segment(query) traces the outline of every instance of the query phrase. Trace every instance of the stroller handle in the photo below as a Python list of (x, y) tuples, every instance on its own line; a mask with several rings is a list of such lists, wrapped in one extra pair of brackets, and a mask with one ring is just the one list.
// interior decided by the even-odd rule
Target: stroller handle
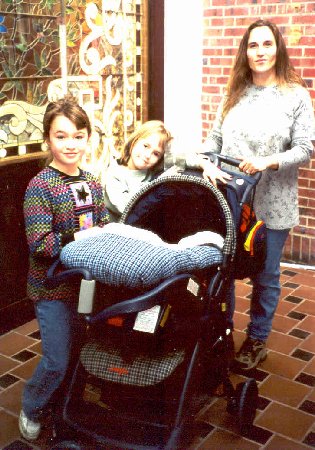
[(89, 270), (83, 268), (67, 269), (62, 271), (58, 273), (57, 269), (60, 263), (61, 265), (60, 259), (57, 259), (50, 267), (47, 272), (47, 277), (44, 283), (46, 288), (51, 289), (56, 287), (70, 278), (77, 275), (81, 275), (84, 279), (89, 281), (93, 279), (92, 275)]
[(103, 310), (94, 316), (88, 315), (84, 316), (87, 323), (93, 324), (121, 314), (136, 313), (146, 310), (158, 304), (162, 305), (168, 302), (169, 300), (167, 296), (162, 295), (171, 285), (175, 285), (177, 283), (184, 282), (194, 278), (192, 274), (187, 273), (185, 274), (178, 274), (162, 282), (157, 286), (153, 288), (149, 291), (127, 300), (123, 300), (107, 307)]
[[(205, 152), (204, 154), (209, 157), (210, 161), (219, 167), (221, 165), (221, 161), (232, 166), (237, 167), (238, 167), (242, 160), (228, 156), (229, 155), (224, 155), (211, 152)], [(260, 179), (262, 175), (263, 174), (260, 171), (250, 176), (255, 179), (257, 183)]]

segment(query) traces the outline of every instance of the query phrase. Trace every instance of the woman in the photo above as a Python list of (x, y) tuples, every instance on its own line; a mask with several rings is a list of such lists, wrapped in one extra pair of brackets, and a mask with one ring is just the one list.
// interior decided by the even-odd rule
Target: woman
[[(241, 160), (239, 169), (248, 174), (262, 173), (262, 177), (257, 187), (254, 206), (257, 217), (265, 222), (267, 227), (267, 257), (264, 270), (252, 280), (253, 288), (247, 337), (236, 356), (236, 363), (243, 369), (252, 369), (267, 356), (266, 341), (271, 330), (273, 317), (280, 297), (280, 261), (284, 245), (291, 228), (298, 224), (298, 167), (308, 163), (313, 151), (311, 137), (314, 132), (314, 114), (310, 97), (300, 76), (295, 72), (288, 55), (284, 40), (276, 25), (266, 20), (258, 20), (250, 25), (242, 39), (230, 77), (225, 95), (219, 107), (214, 126), (204, 145), (207, 151), (225, 154)], [(214, 184), (218, 178), (218, 170), (208, 166), (207, 175)], [(230, 293), (230, 314), (232, 319), (235, 303), (234, 284)]]

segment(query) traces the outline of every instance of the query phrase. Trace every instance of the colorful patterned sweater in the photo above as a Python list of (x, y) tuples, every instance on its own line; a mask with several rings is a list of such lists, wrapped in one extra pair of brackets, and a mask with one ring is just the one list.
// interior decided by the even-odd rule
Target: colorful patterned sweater
[(75, 232), (98, 225), (102, 227), (109, 222), (109, 216), (104, 204), (102, 188), (100, 184), (94, 176), (88, 172), (80, 171), (80, 175), (75, 177), (66, 175), (51, 167), (47, 167), (37, 174), (30, 182), (25, 193), (24, 206), (24, 214), (26, 234), (30, 252), (30, 262), (27, 291), (29, 298), (35, 301), (42, 300), (69, 300), (74, 301), (78, 299), (78, 293), (79, 283), (71, 281), (62, 284), (56, 288), (49, 290), (43, 285), (48, 269), (54, 261), (58, 257), (63, 246), (72, 239)]

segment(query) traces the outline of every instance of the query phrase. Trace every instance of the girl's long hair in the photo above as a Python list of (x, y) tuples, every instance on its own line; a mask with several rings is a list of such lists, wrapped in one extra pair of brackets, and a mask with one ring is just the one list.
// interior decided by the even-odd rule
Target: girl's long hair
[(306, 87), (306, 83), (304, 81), (296, 72), (290, 60), (284, 40), (277, 26), (273, 23), (267, 20), (260, 19), (251, 24), (246, 31), (241, 41), (226, 89), (226, 95), (223, 107), (223, 119), (227, 114), (231, 108), (237, 104), (244, 91), (252, 82), (252, 72), (249, 66), (247, 55), (248, 40), (251, 32), (254, 28), (266, 26), (271, 30), (275, 38), (276, 45), (277, 47), (275, 68), (277, 81), (280, 85), (299, 84)]

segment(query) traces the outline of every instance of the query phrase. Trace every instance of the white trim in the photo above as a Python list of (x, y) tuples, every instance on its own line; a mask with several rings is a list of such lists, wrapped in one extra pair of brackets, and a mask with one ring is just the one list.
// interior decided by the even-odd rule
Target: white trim
[(280, 265), (282, 267), (286, 267), (294, 269), (294, 268), (299, 269), (311, 270), (315, 271), (315, 266), (313, 265), (308, 265), (301, 263), (302, 264), (295, 263), (291, 263), (281, 262)]
[(203, 11), (202, 0), (165, 0), (164, 59), (164, 122), (175, 138), (174, 143), (182, 151), (192, 151), (201, 145), (202, 137), (201, 105), (202, 79), (202, 17)]

